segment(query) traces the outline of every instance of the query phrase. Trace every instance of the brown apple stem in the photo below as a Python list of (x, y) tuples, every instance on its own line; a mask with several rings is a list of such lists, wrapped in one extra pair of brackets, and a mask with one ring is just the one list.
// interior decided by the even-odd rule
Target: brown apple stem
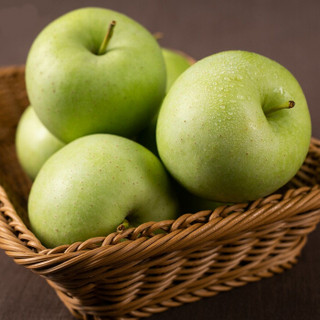
[(129, 221), (126, 219), (124, 219), (122, 223), (117, 227), (117, 232), (121, 232), (128, 228), (129, 226)]
[(155, 32), (153, 35), (153, 37), (157, 40), (159, 40), (163, 38), (164, 34), (161, 32)]
[(100, 49), (99, 47), (98, 55), (102, 55), (106, 53), (106, 50), (109, 42), (113, 34), (113, 31), (116, 24), (116, 21), (113, 20), (110, 24), (106, 35), (102, 43), (101, 44)]
[(295, 102), (291, 100), (289, 101), (288, 101), (278, 106), (270, 108), (271, 109), (267, 110), (265, 114), (268, 115), (274, 112), (284, 109), (289, 109), (294, 107), (295, 106)]

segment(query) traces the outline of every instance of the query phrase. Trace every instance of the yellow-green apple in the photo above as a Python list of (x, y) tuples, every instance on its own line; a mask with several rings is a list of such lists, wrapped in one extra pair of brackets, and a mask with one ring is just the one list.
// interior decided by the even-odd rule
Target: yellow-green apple
[(205, 58), (193, 65), (180, 76), (165, 98), (159, 113), (156, 133), (158, 150), (163, 163), (176, 180), (190, 192), (205, 199), (224, 202), (238, 202), (252, 200), (270, 194), (288, 182), (296, 173), (305, 159), (309, 145), (311, 133), (311, 121), (305, 96), (297, 80), (287, 69), (276, 62), (261, 55), (244, 51), (226, 51)]
[(31, 189), (28, 206), (31, 228), (44, 245), (51, 247), (85, 240), (91, 237), (104, 236), (116, 230), (118, 226), (126, 219), (132, 227), (147, 221), (158, 221), (176, 218), (177, 210), (177, 203), (166, 172), (159, 159), (148, 150), (134, 141), (119, 136), (106, 134), (95, 134), (79, 138), (65, 146), (48, 159), (39, 172)]
[(16, 149), (19, 162), (24, 170), (31, 179), (35, 178), (45, 161), (53, 154), (65, 145), (65, 144), (58, 139), (53, 135), (47, 129), (41, 122), (35, 113), (33, 108), (29, 106), (22, 115), (19, 121), (16, 133)]
[(82, 8), (70, 12), (62, 16), (51, 23), (37, 36), (29, 52), (26, 64), (26, 82), (29, 99), (41, 121), (52, 133), (64, 142), (69, 142), (81, 136), (96, 133), (110, 133), (130, 137), (141, 131), (157, 112), (165, 93), (166, 79), (165, 66), (161, 50), (156, 40), (146, 29), (136, 22), (123, 14), (111, 10), (100, 8)]
[(181, 74), (193, 64), (195, 63), (195, 60), (191, 57), (180, 51), (166, 48), (162, 48), (162, 52), (164, 59), (167, 73), (166, 88), (166, 93), (167, 93), (175, 81), (180, 75)]

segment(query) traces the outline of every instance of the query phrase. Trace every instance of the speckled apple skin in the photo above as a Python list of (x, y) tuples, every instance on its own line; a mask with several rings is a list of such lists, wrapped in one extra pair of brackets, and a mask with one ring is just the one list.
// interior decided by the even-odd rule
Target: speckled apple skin
[[(311, 122), (306, 100), (299, 83), (287, 69), (276, 62), (258, 54), (242, 51), (226, 51), (208, 57), (196, 63), (183, 73), (173, 85), (164, 101), (159, 114), (156, 133), (158, 151), (163, 162), (175, 179), (190, 192), (205, 199), (224, 202), (238, 202), (257, 199), (273, 192), (289, 181), (296, 173), (304, 161), (309, 147), (311, 132)], [(267, 114), (268, 110), (289, 100), (295, 101), (295, 107)]]

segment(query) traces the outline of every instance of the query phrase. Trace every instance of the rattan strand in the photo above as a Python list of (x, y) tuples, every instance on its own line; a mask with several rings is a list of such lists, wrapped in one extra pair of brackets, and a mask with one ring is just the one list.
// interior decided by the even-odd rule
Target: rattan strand
[[(308, 156), (301, 169), (288, 185), (276, 193), (253, 202), (226, 206), (191, 214), (186, 213), (174, 221), (149, 222), (137, 227), (80, 242), (51, 249), (45, 248), (27, 227), (28, 223), (26, 205), (31, 183), (19, 166), (15, 155), (14, 140), (16, 126), (22, 112), (28, 104), (24, 82), (24, 66), (3, 68), (0, 72), (0, 246), (15, 262), (28, 268), (46, 279), (73, 315), (80, 319), (136, 319), (146, 317), (169, 308), (196, 301), (266, 277), (270, 277), (292, 267), (306, 242), (307, 235), (313, 231), (320, 219), (320, 190), (319, 186), (320, 154), (320, 141), (312, 139)], [(165, 232), (160, 234), (154, 232), (160, 228)]]

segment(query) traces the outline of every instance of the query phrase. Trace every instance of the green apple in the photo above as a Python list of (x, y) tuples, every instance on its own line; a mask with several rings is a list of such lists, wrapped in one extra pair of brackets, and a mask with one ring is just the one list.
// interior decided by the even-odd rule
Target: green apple
[[(195, 63), (194, 59), (184, 53), (177, 50), (162, 48), (162, 53), (164, 58), (166, 69), (167, 78), (166, 83), (166, 93), (167, 93), (177, 78), (188, 68)], [(139, 143), (140, 143), (147, 148), (157, 155), (156, 136), (155, 132), (158, 114), (156, 114), (151, 121), (147, 127), (139, 134), (138, 139)]]
[(64, 142), (69, 142), (81, 136), (96, 133), (110, 133), (130, 137), (141, 131), (157, 112), (165, 93), (166, 79), (165, 66), (160, 47), (152, 35), (142, 26), (128, 17), (115, 11), (99, 8), (83, 8), (69, 12), (51, 23), (38, 35), (31, 47), (26, 64), (26, 81), (28, 96), (39, 118), (52, 133)]
[(288, 182), (296, 173), (304, 161), (309, 147), (311, 132), (311, 122), (306, 100), (300, 85), (291, 73), (284, 67), (272, 60), (257, 54), (243, 51), (225, 51), (206, 58), (193, 65), (181, 75), (167, 95), (160, 110), (156, 131), (158, 151), (163, 162), (175, 179), (191, 193), (203, 198), (224, 202), (239, 202), (257, 199), (273, 192)]
[(120, 224), (126, 219), (133, 226), (149, 221), (158, 221), (176, 218), (177, 210), (177, 202), (173, 195), (167, 174), (159, 159), (148, 150), (134, 141), (118, 136), (106, 134), (95, 134), (76, 139), (58, 151), (44, 164), (35, 180), (30, 193), (28, 208), (31, 227), (33, 231), (44, 245), (51, 247), (85, 240), (91, 237), (104, 236), (115, 231)]
[(16, 149), (19, 162), (24, 170), (31, 179), (35, 178), (45, 161), (53, 154), (65, 145), (65, 144), (51, 134), (41, 122), (35, 113), (33, 108), (29, 106), (22, 115), (19, 121), (16, 133)]
[(162, 53), (164, 58), (167, 74), (166, 88), (166, 92), (167, 94), (172, 85), (175, 81), (180, 75), (181, 74), (193, 64), (195, 63), (195, 60), (189, 56), (180, 51), (166, 48), (162, 48)]

